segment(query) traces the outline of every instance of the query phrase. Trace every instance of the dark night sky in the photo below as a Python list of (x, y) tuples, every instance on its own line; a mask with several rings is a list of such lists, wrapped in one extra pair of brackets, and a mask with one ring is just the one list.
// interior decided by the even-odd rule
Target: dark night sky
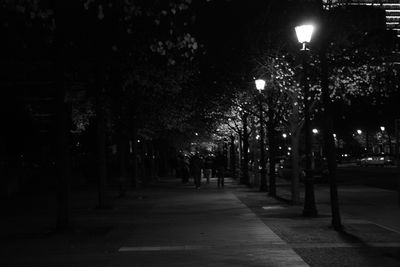
[[(195, 12), (197, 16), (193, 30), (200, 43), (204, 44), (206, 54), (201, 59), (201, 69), (202, 73), (201, 80), (205, 88), (204, 95), (209, 91), (221, 90), (220, 86), (213, 82), (223, 83), (229, 81), (240, 83), (244, 79), (245, 83), (252, 79), (250, 71), (252, 66), (249, 62), (249, 55), (256, 50), (262, 50), (263, 39), (267, 36), (272, 37), (278, 43), (282, 41), (292, 42), (296, 47), (296, 42), (293, 29), (293, 25), (300, 20), (302, 15), (307, 14), (307, 9), (302, 1), (280, 0), (269, 1), (261, 0), (246, 1), (242, 0), (216, 0), (208, 2), (199, 1), (194, 3)], [(370, 118), (373, 117), (377, 120), (385, 120), (389, 123), (396, 111), (393, 107), (395, 103), (394, 97), (384, 101), (386, 104), (368, 110), (376, 110), (376, 112), (370, 112)], [(370, 104), (367, 99), (353, 109), (348, 107), (342, 109), (352, 113), (347, 118), (350, 126), (353, 121), (361, 122), (364, 117), (364, 108)], [(74, 21), (77, 25), (72, 28), (78, 30), (75, 34), (84, 36), (84, 27), (78, 28), (80, 22)], [(16, 38), (31, 37), (31, 35), (39, 33), (24, 32), (21, 36), (12, 36)], [(28, 56), (40, 57), (39, 53), (32, 53)], [(338, 114), (338, 121), (341, 122), (342, 114)], [(112, 39), (108, 36), (104, 36), (104, 40)], [(42, 45), (37, 42), (35, 49)], [(13, 53), (2, 53), (7, 56)], [(39, 49), (36, 51), (47, 52)], [(10, 77), (2, 77), (7, 80)], [(364, 122), (369, 124), (371, 120)], [(12, 70), (7, 69), (10, 73)], [(97, 44), (89, 44), (94, 46)]]

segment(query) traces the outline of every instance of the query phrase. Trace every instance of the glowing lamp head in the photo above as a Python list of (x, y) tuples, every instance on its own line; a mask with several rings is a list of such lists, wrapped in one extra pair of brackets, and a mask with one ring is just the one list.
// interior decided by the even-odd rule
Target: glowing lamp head
[(359, 130), (358, 128), (357, 132), (360, 136), (362, 134), (362, 130)]
[(296, 35), (299, 42), (300, 43), (308, 43), (311, 41), (312, 35), (314, 31), (314, 26), (310, 24), (305, 24), (307, 25), (302, 25), (295, 27)]
[(295, 27), (296, 35), (299, 43), (300, 43), (303, 45), (302, 50), (307, 50), (306, 48), (306, 44), (309, 43), (310, 43), (314, 30), (314, 26), (310, 24), (305, 24), (307, 25), (302, 25)]
[(262, 89), (263, 91), (265, 87), (265, 80), (261, 79), (257, 79), (255, 82), (257, 90), (259, 90), (261, 93)]
[(380, 129), (382, 132), (385, 131), (385, 127), (383, 126), (381, 126)]

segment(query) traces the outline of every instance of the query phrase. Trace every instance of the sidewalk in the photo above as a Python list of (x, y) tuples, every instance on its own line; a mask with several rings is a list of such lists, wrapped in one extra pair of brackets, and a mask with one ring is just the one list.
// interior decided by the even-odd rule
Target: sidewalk
[[(393, 225), (398, 227), (400, 223), (399, 216), (400, 211), (396, 204), (395, 192), (361, 186), (350, 186), (344, 187), (340, 186), (339, 191), (342, 222), (345, 230), (339, 233), (333, 230), (331, 226), (331, 217), (329, 199), (329, 188), (318, 184), (315, 188), (317, 208), (320, 214), (317, 218), (305, 218), (301, 216), (303, 205), (294, 206), (288, 205), (283, 202), (267, 197), (263, 200), (255, 193), (238, 198), (247, 205), (276, 233), (285, 241), (311, 266), (400, 266), (400, 233), (384, 225)], [(277, 193), (280, 198), (290, 199), (290, 187), (284, 184), (278, 184)], [(376, 222), (377, 217), (381, 219), (382, 225)]]
[[(350, 218), (368, 221), (378, 225), (381, 227), (389, 229), (400, 234), (400, 208), (398, 205), (398, 192), (393, 190), (389, 190), (361, 185), (347, 185), (339, 184), (338, 188), (340, 211), (344, 218)], [(317, 209), (323, 214), (331, 214), (330, 205), (330, 190), (328, 184), (316, 184), (314, 187)], [(278, 183), (277, 196), (285, 200), (291, 200), (290, 185), (287, 181), (278, 178)], [(304, 188), (301, 188), (301, 199), (303, 199)]]
[(253, 189), (239, 185), (229, 178), (224, 189), (217, 189), (215, 179), (197, 191), (193, 185), (183, 185), (177, 179), (161, 179), (159, 183), (148, 188), (129, 191), (125, 198), (114, 199), (113, 209), (107, 210), (94, 209), (96, 202), (96, 192), (81, 192), (73, 195), (73, 208), (71, 217), (74, 227), (69, 234), (53, 234), (49, 231), (54, 223), (54, 214), (48, 212), (48, 207), (39, 207), (32, 205), (31, 210), (14, 214), (8, 214), (2, 218), (0, 227), (1, 249), (0, 266), (309, 266), (400, 266), (400, 234), (396, 233), (359, 219), (345, 218), (346, 233), (337, 233), (330, 228), (330, 217), (323, 213), (317, 218), (311, 219), (300, 216), (302, 206), (289, 206)]

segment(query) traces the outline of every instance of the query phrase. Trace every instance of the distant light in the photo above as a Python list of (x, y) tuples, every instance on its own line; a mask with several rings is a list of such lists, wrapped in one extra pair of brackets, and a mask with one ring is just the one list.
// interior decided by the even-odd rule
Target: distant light
[(287, 152), (287, 155), (290, 156), (292, 154), (289, 152)]
[(279, 146), (278, 149), (281, 150), (282, 148), (283, 147)]
[(199, 133), (195, 132), (195, 135), (198, 136), (198, 134)]
[(357, 132), (360, 136), (362, 134), (362, 130), (358, 129)]
[(283, 138), (287, 138), (287, 134), (285, 133), (283, 133), (282, 136)]
[(256, 138), (258, 141), (260, 139), (260, 135), (257, 135)]
[(137, 139), (137, 143), (140, 143), (142, 141), (138, 140)]
[(290, 147), (288, 147), (288, 150), (291, 151), (293, 149)]
[(333, 136), (335, 138), (338, 136), (334, 133)]
[(266, 84), (265, 80), (261, 79), (257, 79), (255, 82), (257, 90), (259, 90), (261, 93), (262, 89), (263, 91), (265, 87), (265, 82)]
[(318, 129), (315, 129), (315, 128), (311, 131), (315, 134), (318, 134), (319, 133)]
[(383, 126), (381, 126), (380, 129), (382, 132), (385, 131), (385, 127)]

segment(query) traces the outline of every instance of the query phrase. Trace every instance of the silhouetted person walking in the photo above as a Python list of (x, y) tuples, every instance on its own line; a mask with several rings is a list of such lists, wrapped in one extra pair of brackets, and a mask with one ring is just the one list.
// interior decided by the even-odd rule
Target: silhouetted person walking
[(197, 189), (199, 189), (201, 185), (201, 172), (203, 165), (203, 161), (197, 151), (195, 155), (194, 154), (191, 160), (191, 172), (194, 179), (194, 182)]
[(213, 158), (209, 155), (205, 158), (204, 165), (204, 175), (206, 179), (206, 183), (209, 184), (212, 173), (213, 162)]
[(215, 167), (216, 171), (218, 188), (224, 187), (224, 173), (225, 159), (222, 153), (220, 152), (219, 152), (216, 157), (215, 160)]
[(180, 155), (178, 159), (177, 168), (177, 176), (182, 179), (182, 183), (188, 183), (189, 179), (189, 164), (187, 159), (184, 155)]

